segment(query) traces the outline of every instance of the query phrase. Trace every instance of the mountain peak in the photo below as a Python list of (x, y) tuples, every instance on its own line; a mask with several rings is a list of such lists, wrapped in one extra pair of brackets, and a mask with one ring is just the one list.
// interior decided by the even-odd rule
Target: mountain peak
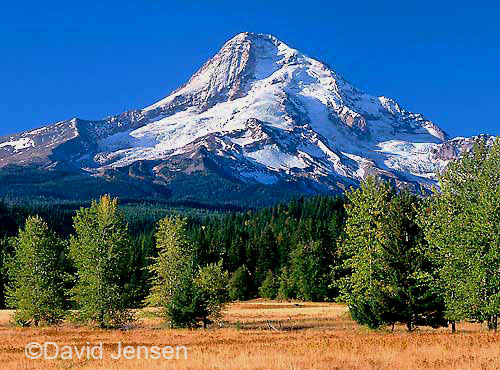
[(282, 65), (295, 60), (299, 53), (280, 41), (272, 35), (247, 32), (241, 32), (226, 42), (216, 55), (206, 62), (190, 79), (187, 83), (162, 100), (144, 109), (149, 110), (174, 106), (181, 109), (194, 104), (202, 110), (206, 110), (218, 103), (242, 97), (246, 95), (245, 87), (249, 81), (266, 77), (271, 74)]
[(43, 165), (52, 166), (56, 159), (58, 168), (71, 169), (106, 177), (115, 170), (119, 179), (126, 174), (168, 187), (171, 181), (205, 171), (213, 171), (234, 184), (293, 184), (306, 192), (338, 192), (349, 185), (355, 185), (369, 175), (381, 175), (399, 184), (435, 185), (435, 174), (469, 145), (469, 138), (462, 141), (447, 141), (447, 136), (438, 126), (420, 114), (407, 111), (393, 99), (368, 95), (355, 87), (324, 63), (303, 54), (280, 41), (272, 35), (244, 32), (233, 37), (182, 86), (160, 101), (144, 109), (127, 112), (98, 121), (66, 121), (45, 128), (0, 139), (0, 167), (12, 163), (26, 163), (43, 156)]
[(237, 47), (244, 45), (250, 48), (250, 52), (254, 53), (256, 57), (268, 57), (268, 54), (279, 54), (296, 55), (300, 54), (298, 51), (292, 48), (274, 36), (270, 34), (247, 32), (243, 32), (236, 35), (225, 43), (221, 50), (229, 49), (237, 53), (246, 49)]
[(242, 32), (237, 34), (232, 38), (227, 41), (226, 44), (232, 42), (241, 42), (247, 40), (251, 42), (257, 40), (262, 40), (269, 41), (275, 44), (277, 44), (282, 43), (276, 37), (270, 34), (259, 33), (249, 32)]

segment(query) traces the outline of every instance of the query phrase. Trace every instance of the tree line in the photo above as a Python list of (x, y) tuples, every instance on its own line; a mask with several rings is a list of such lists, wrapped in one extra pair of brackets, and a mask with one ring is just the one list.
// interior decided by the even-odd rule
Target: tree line
[[(158, 306), (158, 313), (172, 326), (206, 326), (221, 319), (225, 304), (230, 301), (261, 297), (270, 299), (345, 302), (355, 320), (372, 328), (404, 323), (410, 331), (419, 325), (445, 326), (461, 320), (486, 321), (490, 329), (497, 329), (500, 309), (500, 146), (498, 139), (491, 147), (481, 140), (459, 160), (452, 162), (439, 178), (439, 190), (425, 198), (397, 189), (381, 179), (369, 178), (357, 189), (353, 189), (338, 197), (315, 196), (248, 212), (156, 212), (154, 207), (143, 206), (140, 211), (120, 208), (116, 199), (106, 196), (73, 213), (63, 212), (56, 217), (28, 216), (19, 209), (0, 205), (0, 223), (4, 232), (0, 244), (0, 303), (16, 309), (15, 321), (20, 325), (55, 324), (66, 318), (103, 327), (123, 326), (133, 318), (131, 307)], [(58, 216), (64, 226), (57, 225)], [(65, 233), (51, 231), (63, 229)]]

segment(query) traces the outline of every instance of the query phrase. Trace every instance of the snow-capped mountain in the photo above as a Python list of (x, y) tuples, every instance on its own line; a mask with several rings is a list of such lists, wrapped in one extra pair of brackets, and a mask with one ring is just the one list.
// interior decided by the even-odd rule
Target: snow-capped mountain
[(22, 167), (88, 177), (142, 189), (143, 196), (157, 193), (172, 197), (182, 186), (184, 199), (198, 200), (199, 186), (209, 179), (212, 184), (219, 182), (208, 198), (228, 201), (228, 193), (234, 193), (234, 200), (243, 197), (238, 192), (269, 190), (288, 193), (334, 193), (356, 184), (367, 176), (377, 174), (391, 180), (399, 186), (434, 185), (438, 172), (443, 170), (449, 161), (472, 146), (473, 138), (450, 139), (443, 130), (420, 114), (407, 111), (391, 98), (371, 96), (354, 87), (326, 64), (305, 55), (269, 35), (242, 32), (230, 40), (181, 87), (162, 100), (143, 109), (128, 112), (99, 121), (85, 121), (76, 118), (22, 133), (0, 138), (0, 166), (3, 170)]

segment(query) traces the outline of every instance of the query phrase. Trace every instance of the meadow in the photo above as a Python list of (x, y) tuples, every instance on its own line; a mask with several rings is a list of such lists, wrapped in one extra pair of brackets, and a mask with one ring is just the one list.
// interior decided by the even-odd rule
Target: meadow
[[(455, 334), (451, 334), (449, 329), (418, 328), (414, 333), (407, 333), (404, 326), (373, 331), (358, 325), (351, 319), (345, 306), (331, 303), (284, 302), (259, 300), (230, 304), (225, 312), (223, 323), (216, 328), (194, 330), (165, 328), (162, 323), (151, 315), (151, 310), (137, 311), (137, 322), (123, 330), (105, 330), (74, 326), (68, 323), (56, 328), (15, 328), (9, 323), (12, 311), (0, 310), (0, 369), (289, 369), (496, 369), (500, 368), (500, 333), (490, 332), (481, 324), (459, 323)], [(31, 342), (54, 342), (60, 345), (81, 347), (103, 343), (104, 355), (102, 360), (82, 359), (29, 360), (25, 355), (25, 346)], [(111, 359), (110, 355), (116, 352), (119, 341), (124, 346), (185, 346), (189, 349), (187, 361), (182, 355), (179, 359)]]

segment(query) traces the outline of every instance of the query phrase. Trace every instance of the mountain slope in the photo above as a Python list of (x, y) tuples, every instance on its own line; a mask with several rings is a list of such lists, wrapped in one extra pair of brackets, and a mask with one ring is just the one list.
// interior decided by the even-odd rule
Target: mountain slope
[[(418, 184), (428, 187), (435, 183), (435, 174), (444, 169), (447, 163), (472, 146), (472, 139), (462, 138), (450, 140), (445, 132), (420, 114), (406, 111), (391, 98), (371, 96), (360, 91), (325, 64), (306, 56), (269, 35), (242, 33), (227, 42), (218, 53), (197, 71), (185, 85), (151, 106), (98, 121), (74, 119), (0, 139), (0, 174), (29, 168), (45, 175), (49, 171), (63, 173), (67, 176), (91, 177), (103, 185), (95, 186), (95, 193), (111, 186), (112, 192), (131, 197), (155, 197), (186, 200), (263, 204), (302, 193), (337, 193), (369, 176), (376, 174), (389, 179), (398, 185), (416, 189)], [(89, 197), (88, 189), (83, 196), (76, 188), (74, 197)], [(6, 193), (8, 189), (0, 184), (1, 192)], [(24, 185), (30, 185), (30, 179), (24, 179)], [(32, 186), (28, 192), (37, 192)]]

